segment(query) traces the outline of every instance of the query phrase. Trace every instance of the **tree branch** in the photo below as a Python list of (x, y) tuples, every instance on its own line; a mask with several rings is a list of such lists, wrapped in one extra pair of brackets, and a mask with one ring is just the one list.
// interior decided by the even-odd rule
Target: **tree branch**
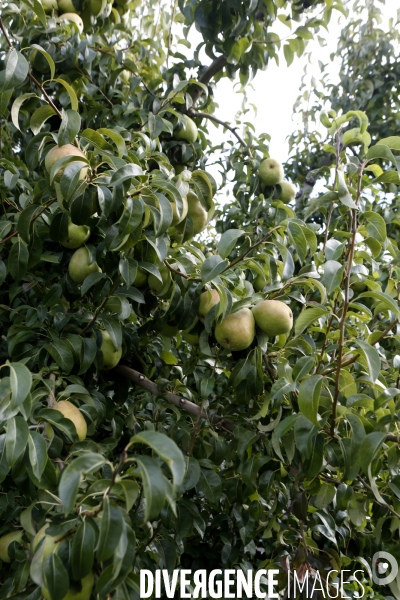
[(236, 259), (231, 263), (223, 270), (221, 274), (223, 273), (237, 264), (243, 260), (249, 253), (260, 245), (267, 240), (274, 231), (282, 227), (282, 225), (278, 225), (270, 230), (264, 237), (255, 244), (249, 248), (246, 252)]
[[(213, 61), (203, 74), (199, 77), (199, 82), (207, 85), (210, 81), (218, 72), (224, 68), (227, 63), (226, 57), (223, 54)], [(202, 91), (201, 86), (196, 86), (191, 94), (194, 106), (201, 95)]]
[(205, 118), (223, 126), (224, 128), (228, 130), (237, 138), (240, 143), (248, 152), (251, 157), (251, 151), (240, 135), (236, 131), (237, 128), (231, 127), (228, 123), (223, 121), (211, 114), (200, 112), (194, 111), (193, 109), (189, 109), (188, 114), (189, 116), (194, 117)]
[(223, 416), (215, 415), (211, 416), (204, 409), (192, 402), (171, 392), (161, 392), (156, 383), (148, 379), (144, 375), (133, 369), (125, 365), (118, 365), (113, 371), (125, 377), (140, 387), (155, 395), (163, 394), (170, 403), (196, 417), (203, 420), (208, 420), (213, 424), (230, 433), (232, 433), (235, 425), (233, 422), (226, 420)]

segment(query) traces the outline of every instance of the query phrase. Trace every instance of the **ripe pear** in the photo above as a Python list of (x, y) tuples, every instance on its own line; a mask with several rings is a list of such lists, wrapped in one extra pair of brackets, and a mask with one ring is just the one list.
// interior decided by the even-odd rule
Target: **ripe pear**
[[(89, 600), (90, 598), (94, 583), (94, 576), (92, 571), (81, 580), (81, 584), (82, 588), (81, 591), (76, 592), (70, 588), (67, 593), (62, 600)], [(47, 588), (43, 587), (42, 586), (41, 590), (43, 597), (47, 600), (51, 600), (50, 594)]]
[(200, 295), (199, 313), (199, 317), (202, 322), (206, 321), (205, 320), (206, 316), (213, 306), (214, 306), (220, 302), (220, 298), (217, 290), (213, 289), (212, 290), (208, 290), (204, 292)]
[(72, 421), (75, 427), (77, 432), (78, 438), (81, 441), (85, 439), (87, 434), (87, 425), (85, 420), (81, 412), (75, 405), (68, 401), (60, 401), (55, 404), (53, 408), (58, 411), (62, 413), (64, 417)]
[(160, 274), (162, 278), (162, 283), (154, 274), (150, 274), (148, 278), (148, 284), (153, 294), (160, 297), (165, 295), (168, 291), (172, 280), (170, 271), (166, 265), (162, 264), (162, 265), (158, 267)]
[(135, 287), (143, 287), (147, 282), (148, 276), (147, 272), (143, 269), (139, 267), (135, 278), (132, 284)]
[[(85, 155), (80, 149), (75, 146), (71, 144), (67, 144), (62, 146), (55, 146), (50, 149), (45, 158), (45, 167), (48, 173), (50, 173), (52, 168), (56, 161), (68, 156), (74, 156), (86, 159)], [(55, 176), (55, 181), (59, 182), (64, 172), (65, 167), (61, 167), (58, 171)], [(84, 179), (87, 175), (88, 167), (84, 166), (81, 170), (80, 175), (80, 179)]]
[(68, 237), (65, 241), (60, 243), (65, 247), (71, 249), (76, 249), (80, 247), (87, 241), (90, 236), (90, 229), (85, 225), (76, 225), (69, 219), (68, 228)]
[(45, 12), (46, 13), (50, 13), (54, 10), (57, 10), (58, 8), (57, 0), (42, 0), (42, 5)]
[(78, 12), (73, 3), (72, 0), (58, 0), (58, 7), (61, 12), (66, 13), (74, 13), (78, 14)]
[(0, 537), (0, 558), (3, 562), (10, 563), (10, 558), (8, 553), (8, 549), (11, 543), (16, 542), (21, 545), (22, 541), (22, 537), (23, 533), (23, 530), (13, 531), (4, 535)]
[(261, 164), (259, 168), (259, 176), (261, 180), (264, 185), (273, 186), (278, 184), (283, 181), (284, 173), (282, 164), (278, 161), (274, 159), (269, 158), (264, 160)]
[(252, 311), (255, 321), (258, 327), (269, 336), (272, 337), (289, 333), (293, 325), (293, 315), (289, 306), (283, 302), (275, 300), (264, 300), (255, 306)]
[(32, 552), (34, 553), (40, 542), (44, 537), (44, 540), (41, 546), (43, 549), (43, 553), (42, 558), (44, 562), (48, 555), (55, 552), (57, 545), (56, 541), (58, 538), (45, 533), (46, 529), (50, 526), (47, 522), (42, 527), (36, 534), (32, 542)]
[(295, 197), (297, 192), (297, 190), (294, 184), (290, 182), (286, 181), (281, 181), (280, 183), (281, 191), (278, 199), (282, 201), (285, 205), (286, 204), (290, 203)]
[(183, 115), (185, 122), (182, 127), (174, 132), (175, 139), (182, 140), (192, 143), (196, 142), (198, 135), (198, 130), (196, 125), (192, 119), (186, 115)]
[(86, 247), (82, 247), (75, 251), (71, 258), (68, 268), (69, 275), (74, 282), (80, 284), (84, 281), (87, 276), (93, 273), (101, 273), (102, 271), (98, 265), (96, 261), (94, 261), (89, 265), (89, 252)]
[(122, 347), (116, 350), (113, 342), (108, 332), (104, 330), (101, 331), (102, 337), (102, 342), (101, 349), (103, 356), (103, 363), (102, 370), (109, 370), (115, 367), (119, 362), (121, 358), (122, 354)]
[(188, 208), (188, 214), (191, 218), (193, 223), (193, 235), (196, 235), (205, 229), (208, 220), (208, 216), (207, 212), (196, 195), (192, 192), (189, 192), (187, 196)]
[(250, 346), (253, 341), (255, 333), (255, 325), (254, 318), (251, 311), (247, 308), (243, 308), (236, 312), (231, 314), (215, 327), (215, 336), (218, 343), (224, 348), (234, 351), (244, 350)]
[(179, 216), (177, 211), (177, 207), (175, 202), (171, 202), (171, 206), (173, 215), (171, 226), (174, 226), (178, 224), (184, 220), (188, 212), (188, 202), (187, 197), (183, 197), (182, 199), (183, 207), (181, 215)]
[(84, 25), (82, 19), (78, 14), (73, 13), (69, 12), (71, 13), (65, 13), (63, 14), (59, 17), (60, 21), (66, 21), (74, 24), (80, 34), (82, 33), (84, 29)]

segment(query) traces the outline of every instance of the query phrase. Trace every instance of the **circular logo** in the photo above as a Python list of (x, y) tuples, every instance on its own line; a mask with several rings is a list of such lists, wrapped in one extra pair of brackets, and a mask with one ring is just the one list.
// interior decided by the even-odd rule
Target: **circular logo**
[(396, 559), (391, 554), (381, 551), (374, 554), (372, 558), (372, 578), (374, 582), (379, 585), (386, 585), (392, 583), (396, 579), (399, 569)]

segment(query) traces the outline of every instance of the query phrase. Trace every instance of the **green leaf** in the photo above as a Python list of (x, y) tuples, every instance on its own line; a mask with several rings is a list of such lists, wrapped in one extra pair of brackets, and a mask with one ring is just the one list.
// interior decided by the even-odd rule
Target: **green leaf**
[(246, 233), (242, 230), (234, 229), (229, 230), (224, 232), (221, 236), (218, 246), (218, 253), (223, 259), (227, 258), (235, 246), (238, 239)]
[(323, 483), (320, 488), (314, 502), (315, 506), (320, 509), (326, 508), (333, 500), (336, 494), (335, 486), (330, 483)]
[(46, 121), (52, 116), (56, 114), (53, 108), (49, 105), (44, 105), (35, 110), (32, 115), (30, 121), (30, 127), (34, 135), (38, 134)]
[(74, 365), (74, 359), (72, 351), (68, 343), (64, 340), (58, 339), (54, 339), (51, 344), (49, 342), (43, 346), (52, 357), (60, 368), (63, 371), (68, 374), (72, 369)]
[(383, 145), (388, 147), (388, 148), (400, 151), (400, 137), (398, 136), (393, 136), (385, 138), (384, 138), (378, 141), (376, 145)]
[(145, 455), (133, 457), (139, 468), (143, 484), (144, 495), (146, 502), (144, 519), (147, 521), (154, 519), (159, 514), (165, 503), (167, 492), (167, 482), (160, 468), (153, 459)]
[(96, 148), (99, 150), (104, 151), (112, 152), (113, 150), (112, 146), (111, 146), (99, 132), (89, 128), (87, 128), (81, 133), (82, 138), (86, 140)]
[(400, 176), (399, 168), (397, 164), (396, 160), (393, 154), (387, 145), (378, 145), (378, 144), (368, 149), (367, 156), (366, 155), (367, 160), (372, 160), (376, 159), (381, 158), (392, 163), (397, 169)]
[(10, 467), (12, 467), (20, 456), (24, 453), (28, 441), (29, 433), (29, 428), (24, 418), (20, 416), (7, 420), (7, 429), (5, 441), (5, 446), (7, 461)]
[(367, 211), (362, 214), (362, 220), (366, 219), (365, 227), (369, 235), (374, 238), (381, 243), (385, 243), (387, 235), (386, 228), (386, 224), (382, 216), (375, 212)]
[(35, 431), (30, 431), (28, 439), (29, 459), (32, 470), (35, 477), (40, 480), (46, 465), (47, 459), (47, 447), (43, 435)]
[(86, 576), (92, 569), (94, 561), (94, 551), (96, 538), (96, 534), (90, 519), (85, 519), (79, 526), (73, 538), (71, 553), (71, 568), (74, 579), (80, 580)]
[(66, 467), (62, 470), (59, 486), (59, 496), (64, 508), (64, 513), (69, 514), (74, 510), (76, 498), (79, 486), (85, 474), (93, 473), (97, 471), (105, 464), (106, 460), (102, 455), (94, 453), (87, 453), (76, 458)]
[(129, 179), (135, 178), (144, 174), (142, 168), (136, 164), (130, 163), (120, 168), (115, 172), (113, 174), (111, 178), (110, 185), (112, 187), (119, 185), (125, 181)]
[(377, 453), (381, 447), (386, 437), (386, 434), (381, 432), (373, 432), (366, 435), (360, 447), (360, 463), (364, 473), (368, 474), (368, 467), (375, 457)]
[(96, 554), (98, 561), (102, 562), (110, 558), (113, 554), (119, 542), (123, 529), (123, 518), (122, 513), (119, 507), (112, 505), (108, 497), (105, 497), (103, 501), (103, 507), (98, 543), (96, 549)]
[(321, 317), (328, 314), (328, 310), (324, 308), (320, 308), (314, 307), (316, 308), (310, 308), (302, 311), (296, 321), (295, 326), (295, 334), (296, 336), (300, 335), (303, 331), (315, 321)]
[(186, 470), (185, 460), (181, 451), (173, 440), (164, 434), (154, 431), (148, 430), (150, 431), (144, 431), (132, 437), (129, 444), (143, 443), (149, 446), (168, 466), (172, 474), (174, 486), (176, 490), (182, 485)]
[(13, 363), (6, 364), (10, 370), (11, 398), (12, 407), (15, 408), (21, 405), (27, 397), (31, 389), (32, 383), (32, 375), (28, 368), (22, 363)]
[(16, 282), (18, 282), (27, 274), (29, 255), (28, 250), (26, 245), (18, 235), (16, 242), (12, 246), (11, 250), (9, 254), (8, 263), (8, 269), (11, 275)]
[(75, 92), (71, 85), (61, 78), (56, 78), (53, 80), (63, 86), (69, 96), (72, 110), (77, 111), (78, 111), (78, 100)]
[(353, 200), (351, 195), (347, 187), (345, 180), (343, 171), (339, 169), (338, 172), (338, 196), (341, 203), (353, 209), (357, 209), (357, 206)]
[(63, 108), (62, 113), (62, 120), (58, 136), (58, 145), (61, 146), (68, 144), (72, 144), (76, 137), (80, 129), (81, 125), (81, 118), (79, 114), (74, 110), (69, 109), (65, 112)]
[(60, 431), (72, 442), (78, 441), (78, 438), (75, 426), (72, 420), (65, 417), (63, 415), (60, 411), (50, 408), (44, 408), (37, 414), (37, 418), (45, 421), (55, 427)]
[(107, 274), (103, 273), (92, 273), (86, 277), (81, 287), (81, 295), (82, 297), (87, 293), (89, 289), (101, 280), (105, 278)]
[(206, 283), (214, 279), (226, 269), (228, 265), (228, 261), (224, 260), (218, 255), (213, 255), (205, 260), (201, 267), (200, 275), (203, 283)]
[(69, 588), (69, 580), (68, 573), (61, 558), (56, 553), (52, 552), (45, 560), (43, 567), (43, 571), (45, 586), (49, 593), (51, 600), (59, 600), (65, 597)]
[(342, 280), (345, 267), (339, 262), (335, 260), (328, 260), (324, 265), (323, 283), (325, 286), (328, 295), (335, 291), (340, 285)]
[[(42, 46), (41, 46), (37, 44), (31, 44), (30, 48), (33, 48), (40, 52), (48, 63), (50, 69), (50, 73), (51, 79), (53, 79), (55, 74), (55, 64), (53, 59), (48, 52), (45, 51)], [(38, 0), (37, 3), (41, 8), (41, 4)], [(46, 24), (44, 24), (44, 27), (46, 27)], [(36, 0), (33, 1), (36, 2)]]
[(320, 375), (315, 375), (303, 380), (300, 385), (298, 397), (298, 403), (301, 413), (312, 423), (317, 426), (319, 426), (319, 422), (317, 417), (323, 377)]
[(381, 360), (378, 352), (375, 347), (364, 341), (356, 339), (355, 342), (359, 347), (366, 361), (371, 380), (374, 383), (378, 378), (380, 373), (381, 367)]
[(235, 65), (239, 63), (242, 55), (247, 51), (250, 46), (250, 42), (247, 38), (243, 37), (238, 40), (234, 42), (227, 57), (228, 62)]
[(125, 156), (127, 152), (125, 142), (122, 136), (113, 130), (106, 128), (101, 128), (97, 131), (102, 135), (108, 136), (115, 144), (117, 148), (119, 158), (120, 157)]
[(119, 262), (119, 271), (124, 281), (128, 287), (132, 285), (136, 277), (138, 269), (138, 263), (135, 259), (122, 257)]
[(24, 93), (17, 97), (13, 103), (12, 107), (11, 108), (11, 118), (13, 123), (16, 128), (20, 131), (19, 123), (18, 118), (20, 109), (25, 100), (32, 97), (39, 97), (34, 93)]
[(394, 299), (389, 296), (383, 292), (379, 292), (369, 291), (361, 293), (357, 296), (357, 300), (361, 298), (374, 298), (380, 301), (381, 304), (385, 306), (388, 310), (393, 311), (398, 318), (400, 315), (400, 311), (398, 306)]
[(14, 48), (12, 48), (9, 52), (6, 58), (5, 69), (0, 72), (0, 93), (20, 85), (26, 79), (29, 69), (29, 64), (23, 55)]

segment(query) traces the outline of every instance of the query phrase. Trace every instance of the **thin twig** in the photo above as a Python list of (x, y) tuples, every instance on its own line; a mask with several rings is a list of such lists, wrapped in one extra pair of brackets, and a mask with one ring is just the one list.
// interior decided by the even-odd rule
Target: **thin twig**
[(106, 96), (99, 86), (95, 83), (91, 77), (81, 69), (80, 68), (79, 66), (75, 65), (75, 68), (85, 77), (90, 81), (90, 83), (96, 87), (102, 96), (108, 103), (112, 108), (114, 106), (110, 99)]
[(399, 519), (400, 519), (400, 514), (395, 511), (391, 506), (384, 502), (380, 502), (380, 501), (376, 499), (373, 489), (366, 482), (361, 476), (357, 476), (357, 478), (367, 490), (373, 494), (376, 502), (380, 505), (388, 510), (388, 511)]
[(221, 273), (222, 274), (223, 273), (234, 266), (239, 263), (251, 252), (256, 248), (263, 243), (271, 236), (273, 232), (281, 228), (282, 226), (283, 225), (278, 225), (270, 230), (264, 237), (252, 246), (244, 253), (238, 258), (236, 259), (225, 268)]
[(237, 128), (231, 126), (226, 122), (223, 121), (211, 114), (195, 111), (191, 109), (188, 111), (188, 115), (193, 117), (204, 118), (208, 119), (216, 123), (221, 125), (232, 133), (238, 140), (248, 152), (251, 157), (251, 151), (240, 135), (236, 132)]

